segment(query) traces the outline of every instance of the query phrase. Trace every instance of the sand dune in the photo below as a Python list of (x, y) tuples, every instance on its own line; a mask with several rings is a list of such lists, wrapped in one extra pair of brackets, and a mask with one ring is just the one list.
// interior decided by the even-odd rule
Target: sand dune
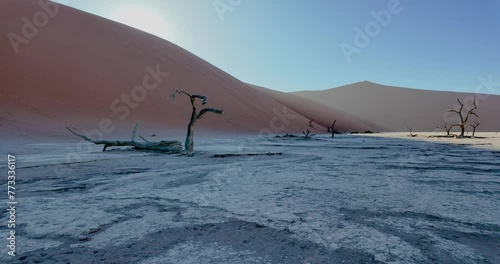
[(313, 123), (319, 125), (316, 130), (323, 132), (326, 131), (325, 127), (331, 126), (333, 121), (337, 120), (335, 128), (340, 131), (346, 132), (355, 131), (377, 130), (381, 129), (376, 125), (371, 124), (368, 122), (362, 121), (351, 115), (338, 110), (333, 107), (322, 103), (289, 93), (281, 92), (253, 85), (252, 86), (258, 89), (268, 96), (285, 105), (289, 106), (294, 111), (299, 113), (308, 118), (313, 120)]
[[(49, 17), (45, 26), (35, 27), (38, 33), (17, 46), (18, 54), (12, 45), (0, 45), (1, 112), (0, 121), (2, 138), (13, 137), (32, 138), (70, 135), (64, 130), (64, 125), (101, 130), (108, 137), (116, 135), (128, 135), (137, 119), (142, 121), (141, 132), (145, 134), (172, 135), (183, 134), (190, 115), (190, 105), (187, 98), (179, 97), (175, 102), (168, 99), (175, 89), (183, 89), (208, 96), (208, 107), (217, 107), (226, 111), (224, 116), (207, 115), (197, 126), (197, 132), (217, 132), (270, 133), (299, 132), (307, 125), (307, 118), (299, 114), (283, 110), (285, 106), (185, 50), (165, 40), (118, 23), (60, 5), (55, 17)], [(0, 35), (6, 36), (12, 32), (23, 38), (23, 16), (32, 22), (33, 15), (45, 11), (36, 0), (17, 1), (7, 0), (0, 3)], [(283, 125), (285, 115), (292, 118)]]
[[(407, 131), (408, 125), (415, 131), (434, 131), (438, 125), (443, 125), (445, 120), (449, 122), (455, 121), (456, 115), (446, 112), (457, 104), (457, 97), (463, 101), (472, 99), (475, 94), (464, 93), (421, 90), (387, 86), (377, 84), (369, 82), (361, 82), (353, 84), (321, 91), (307, 91), (292, 93), (300, 96), (325, 104), (352, 115), (360, 119), (380, 125), (381, 131)], [(477, 95), (478, 113), (481, 124), (477, 130), (490, 132), (500, 131), (500, 96), (496, 95), (486, 96), (488, 95)], [(471, 131), (471, 126), (466, 128)], [(473, 116), (472, 120), (477, 119)]]
[[(273, 133), (297, 133), (307, 128), (308, 119), (314, 119), (319, 126), (316, 133), (325, 131), (334, 119), (338, 119), (337, 128), (342, 131), (363, 131), (367, 129), (381, 131), (403, 131), (409, 125), (415, 130), (432, 130), (443, 122), (443, 113), (452, 106), (457, 97), (463, 98), (468, 94), (424, 91), (383, 86), (365, 82), (329, 90), (313, 92), (299, 92), (294, 95), (274, 91), (246, 84), (187, 51), (163, 39), (124, 25), (61, 5), (45, 8), (36, 0), (5, 0), (0, 3), (0, 35), (7, 36), (9, 41), (0, 47), (0, 106), (0, 138), (34, 139), (53, 137), (66, 138), (71, 136), (64, 129), (65, 125), (90, 130), (96, 136), (103, 135), (108, 138), (129, 136), (136, 121), (141, 120), (142, 124), (140, 133), (144, 135), (177, 136), (184, 134), (191, 110), (188, 99), (181, 96), (174, 102), (168, 98), (177, 88), (208, 96), (208, 107), (216, 107), (225, 110), (225, 116), (208, 115), (196, 126), (198, 135), (213, 133), (254, 133), (267, 135)], [(500, 131), (500, 125), (495, 116), (500, 112), (500, 96), (492, 96), (486, 100), (480, 100), (481, 131)]]

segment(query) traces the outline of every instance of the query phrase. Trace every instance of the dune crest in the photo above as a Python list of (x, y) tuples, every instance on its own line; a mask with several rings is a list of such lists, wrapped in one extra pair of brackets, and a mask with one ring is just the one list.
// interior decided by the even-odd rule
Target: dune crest
[[(58, 11), (53, 17), (49, 16), (48, 22), (26, 43), (19, 44), (17, 53), (12, 45), (1, 45), (0, 50), (0, 77), (2, 81), (0, 103), (4, 109), (0, 117), (1, 137), (6, 138), (71, 137), (64, 129), (65, 125), (88, 129), (106, 137), (119, 135), (128, 136), (130, 130), (137, 121), (141, 119), (143, 134), (184, 135), (190, 116), (190, 103), (186, 100), (169, 101), (169, 96), (178, 88), (197, 94), (201, 94), (208, 97), (207, 106), (215, 106), (225, 111), (224, 118), (208, 116), (197, 125), (197, 132), (262, 133), (260, 134), (299, 132), (307, 126), (308, 119), (300, 113), (285, 109), (285, 105), (262, 93), (185, 50), (163, 39), (124, 25), (59, 4)], [(26, 20), (44, 9), (34, 0), (18, 1), (8, 0), (0, 2), (0, 35), (6, 36), (10, 33), (21, 35)], [(355, 129), (359, 123), (353, 123), (348, 127)], [(283, 121), (287, 114), (289, 120)]]

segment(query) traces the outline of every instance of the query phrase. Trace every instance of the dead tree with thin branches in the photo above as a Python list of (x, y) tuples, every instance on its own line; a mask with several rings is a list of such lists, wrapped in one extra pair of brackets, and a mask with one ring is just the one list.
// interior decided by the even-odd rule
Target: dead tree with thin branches
[(450, 136), (451, 131), (454, 126), (455, 125), (449, 124), (448, 124), (445, 122), (443, 126), (437, 126), (438, 129), (440, 129), (444, 130), (447, 134), (447, 136)]
[(331, 127), (328, 127), (328, 128), (327, 132), (331, 132), (332, 134), (332, 138), (334, 138), (336, 130), (335, 129), (335, 125), (337, 120), (334, 120), (334, 121)]
[(474, 111), (478, 108), (476, 102), (476, 98), (474, 95), (473, 107), (464, 114), (463, 109), (464, 111), (464, 105), (458, 98), (457, 100), (460, 105), (460, 106), (459, 110), (453, 109), (449, 110), (448, 112), (458, 113), (460, 120), (460, 122), (454, 125), (460, 127), (461, 131), (460, 137), (464, 137), (465, 135), (465, 127), (467, 124), (470, 116), (473, 115), (477, 117), (480, 117)]
[(308, 128), (306, 131), (302, 131), (303, 135), (304, 133), (304, 138), (307, 139), (312, 138), (310, 137), (315, 136), (315, 134), (312, 134), (310, 130)]
[(468, 124), (473, 128), (472, 137), (475, 137), (475, 133), (477, 128), (480, 124), (480, 122), (476, 120), (475, 120), (473, 124)]
[(188, 125), (186, 138), (185, 143), (185, 151), (187, 155), (193, 153), (194, 149), (193, 134), (194, 136), (194, 126), (198, 120), (200, 120), (206, 113), (211, 112), (217, 114), (223, 114), (225, 111), (214, 108), (204, 108), (197, 112), (196, 98), (202, 100), (202, 105), (205, 105), (207, 102), (207, 97), (201, 95), (191, 94), (181, 90), (177, 90), (171, 95), (172, 100), (175, 100), (177, 94), (183, 94), (189, 97), (192, 107), (192, 112), (189, 124)]

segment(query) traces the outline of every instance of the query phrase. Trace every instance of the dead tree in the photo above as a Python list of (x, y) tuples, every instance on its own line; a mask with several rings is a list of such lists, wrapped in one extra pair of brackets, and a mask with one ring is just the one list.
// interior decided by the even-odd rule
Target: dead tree
[(409, 126), (408, 128), (410, 132), (409, 136), (412, 137), (417, 137), (418, 135), (417, 134), (413, 134), (412, 130)]
[(442, 129), (442, 130), (446, 131), (448, 137), (449, 135), (450, 137), (451, 130), (454, 126), (455, 125), (449, 124), (449, 125), (445, 122), (443, 126), (437, 126), (438, 129)]
[(328, 128), (327, 132), (331, 132), (332, 134), (332, 138), (334, 138), (336, 130), (335, 129), (335, 125), (337, 120), (334, 120), (334, 121), (331, 127), (328, 127)]
[(93, 143), (97, 145), (104, 145), (103, 150), (104, 152), (108, 147), (117, 146), (129, 146), (139, 150), (147, 150), (160, 151), (174, 154), (182, 152), (182, 144), (178, 141), (167, 141), (151, 142), (138, 135), (145, 142), (139, 142), (135, 141), (136, 133), (140, 123), (139, 121), (135, 126), (133, 132), (132, 137), (130, 141), (111, 140), (99, 140), (93, 139), (81, 134), (77, 133), (68, 127), (65, 128), (71, 132), (71, 133), (85, 140)]
[(458, 98), (457, 100), (460, 105), (460, 109), (458, 110), (452, 109), (447, 112), (453, 112), (458, 114), (460, 118), (460, 123), (454, 125), (460, 127), (461, 131), (460, 137), (464, 137), (465, 135), (465, 127), (467, 124), (470, 116), (473, 115), (477, 117), (480, 117), (474, 112), (477, 108), (476, 102), (476, 98), (474, 95), (473, 107), (468, 111), (467, 111), (464, 116), (463, 109), (464, 109), (464, 105)]
[(475, 137), (475, 132), (477, 128), (480, 124), (480, 121), (479, 123), (476, 119), (473, 124), (471, 124), (469, 125), (473, 128), (472, 137)]
[(308, 139), (312, 137), (313, 136), (315, 136), (315, 134), (311, 134), (311, 132), (308, 128), (305, 132), (303, 130), (302, 133), (304, 134), (304, 138)]
[(200, 120), (206, 113), (210, 112), (218, 114), (223, 114), (225, 111), (213, 108), (204, 108), (198, 112), (196, 104), (196, 99), (202, 100), (202, 105), (204, 105), (208, 102), (206, 96), (198, 95), (193, 95), (184, 91), (176, 90), (171, 97), (174, 101), (177, 94), (184, 94), (188, 96), (190, 100), (192, 107), (192, 112), (189, 124), (188, 125), (186, 138), (185, 143), (185, 152), (190, 155), (194, 150), (194, 144), (193, 140), (194, 130), (194, 126), (198, 120)]

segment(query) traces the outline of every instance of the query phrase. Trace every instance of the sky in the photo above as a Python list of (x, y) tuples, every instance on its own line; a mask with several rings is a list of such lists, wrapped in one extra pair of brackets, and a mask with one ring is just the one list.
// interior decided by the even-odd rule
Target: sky
[[(500, 81), (500, 1), (494, 0), (352, 0), (348, 1), (334, 0), (165, 0), (57, 0), (72, 7), (129, 25), (159, 36), (184, 48), (228, 73), (245, 82), (287, 92), (302, 90), (322, 90), (365, 80), (381, 84), (423, 89), (468, 92), (474, 92), (481, 83), (480, 78)], [(500, 95), (500, 85), (491, 92)]]

